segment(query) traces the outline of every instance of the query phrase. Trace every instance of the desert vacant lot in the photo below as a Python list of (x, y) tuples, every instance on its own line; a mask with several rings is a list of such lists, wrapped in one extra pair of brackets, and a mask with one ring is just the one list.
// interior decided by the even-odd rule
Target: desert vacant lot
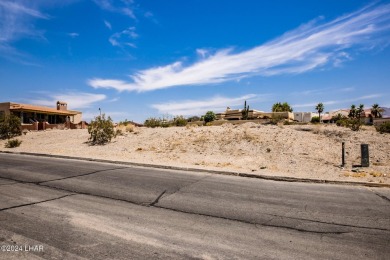
[[(331, 125), (260, 125), (252, 123), (247, 123), (239, 126), (228, 124), (220, 126), (198, 127), (194, 126), (162, 128), (136, 128), (134, 132), (126, 132), (105, 146), (90, 146), (87, 142), (89, 136), (87, 130), (56, 130), (37, 132), (30, 132), (20, 138), (23, 142), (20, 147), (11, 149), (4, 148), (5, 141), (0, 141), (0, 151), (31, 152), (133, 162), (218, 170), (266, 175), (297, 177), (327, 180), (340, 180), (382, 183), (389, 183), (390, 169), (390, 134), (378, 134), (373, 127), (364, 127), (360, 132), (354, 132), (348, 129)], [(365, 168), (357, 168), (352, 166), (360, 164), (360, 146), (363, 142), (369, 145), (371, 167)], [(339, 167), (341, 163), (341, 141), (346, 142), (346, 167), (343, 169)]]

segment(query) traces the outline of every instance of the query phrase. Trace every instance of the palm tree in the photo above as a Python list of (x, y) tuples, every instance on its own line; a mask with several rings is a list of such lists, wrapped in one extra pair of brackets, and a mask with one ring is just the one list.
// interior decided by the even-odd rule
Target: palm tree
[(383, 109), (379, 107), (380, 106), (376, 103), (374, 104), (373, 104), (371, 109), (371, 113), (374, 118), (380, 118), (382, 117), (381, 112), (383, 112)]
[(318, 103), (316, 107), (315, 108), (319, 114), (320, 122), (321, 124), (321, 114), (324, 110), (324, 106), (323, 103)]

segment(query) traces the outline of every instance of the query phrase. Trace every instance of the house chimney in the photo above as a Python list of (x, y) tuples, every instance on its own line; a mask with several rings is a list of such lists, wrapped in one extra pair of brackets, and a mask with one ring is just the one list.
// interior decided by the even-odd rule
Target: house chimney
[(67, 103), (65, 102), (57, 101), (57, 110), (63, 111), (67, 110)]

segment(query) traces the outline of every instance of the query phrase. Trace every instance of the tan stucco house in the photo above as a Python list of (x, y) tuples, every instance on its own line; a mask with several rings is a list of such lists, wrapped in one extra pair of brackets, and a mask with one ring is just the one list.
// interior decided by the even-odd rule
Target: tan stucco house
[(22, 125), (22, 129), (33, 130), (41, 130), (57, 128), (67, 128), (72, 129), (81, 128), (85, 128), (85, 124), (82, 120), (82, 112), (73, 110), (67, 110), (67, 103), (65, 102), (58, 101), (55, 108), (48, 107), (44, 106), (40, 106), (28, 104), (23, 104), (10, 102), (6, 102), (0, 103), (0, 117), (6, 115), (13, 114), (20, 117)]

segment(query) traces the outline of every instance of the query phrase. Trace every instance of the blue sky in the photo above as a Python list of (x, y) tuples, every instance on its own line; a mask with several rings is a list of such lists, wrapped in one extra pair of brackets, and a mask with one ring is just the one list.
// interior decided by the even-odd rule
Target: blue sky
[(270, 1), (236, 0), (168, 0), (162, 1), (142, 0), (12, 0), (0, 0), (0, 102), (8, 101), (53, 106), (57, 100), (67, 101), (69, 109), (82, 110), (87, 121), (99, 113), (99, 107), (116, 121), (127, 119), (142, 122), (150, 116), (201, 115), (210, 110), (221, 113), (228, 106), (232, 108), (242, 108), (245, 99), (254, 110), (270, 111), (274, 102), (289, 102), (295, 111), (313, 111), (316, 104), (320, 102), (324, 103), (326, 111), (347, 108), (352, 104), (363, 104), (369, 108), (375, 103), (390, 108), (390, 1), (349, 0), (276, 0)]

